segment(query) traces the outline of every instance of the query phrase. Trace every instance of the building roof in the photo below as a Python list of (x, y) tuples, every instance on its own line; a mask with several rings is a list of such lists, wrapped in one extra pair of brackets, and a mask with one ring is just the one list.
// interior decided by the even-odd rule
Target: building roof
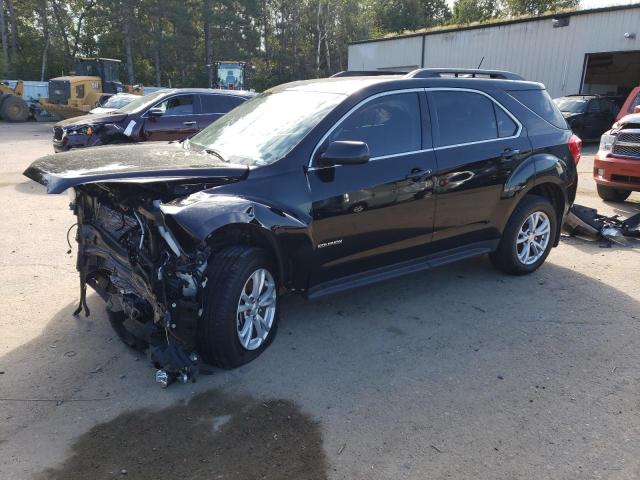
[(505, 19), (465, 25), (444, 26), (397, 34), (378, 38), (374, 38), (355, 41), (350, 42), (349, 45), (394, 40), (404, 38), (418, 37), (469, 30), (491, 28), (514, 24), (523, 23), (558, 18), (591, 14), (605, 13), (614, 11), (636, 9), (640, 8), (640, 3), (626, 5), (618, 5), (593, 9), (579, 10), (566, 10), (558, 12), (545, 14), (538, 16), (530, 16)]

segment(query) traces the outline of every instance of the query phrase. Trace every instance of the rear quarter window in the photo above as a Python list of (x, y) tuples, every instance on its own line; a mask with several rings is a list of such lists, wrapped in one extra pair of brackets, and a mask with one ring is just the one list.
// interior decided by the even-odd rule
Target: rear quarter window
[(229, 112), (243, 102), (245, 100), (240, 97), (228, 95), (218, 95), (213, 94), (209, 95), (201, 95), (203, 113), (216, 114), (223, 114)]
[(515, 99), (537, 115), (555, 127), (562, 129), (568, 129), (566, 122), (560, 111), (545, 89), (537, 90), (528, 90), (508, 91), (509, 95)]

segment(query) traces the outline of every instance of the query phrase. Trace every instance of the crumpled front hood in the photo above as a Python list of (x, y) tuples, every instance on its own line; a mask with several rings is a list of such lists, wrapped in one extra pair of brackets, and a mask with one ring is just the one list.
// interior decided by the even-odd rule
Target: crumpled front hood
[(564, 118), (567, 119), (573, 118), (576, 117), (583, 115), (583, 113), (567, 112), (561, 112)]
[(92, 125), (114, 123), (120, 122), (126, 118), (128, 114), (116, 113), (108, 113), (104, 114), (88, 114), (63, 120), (55, 124), (56, 127), (61, 127), (67, 129), (71, 127), (76, 127), (88, 125)]
[(125, 182), (144, 183), (169, 180), (221, 178), (236, 179), (246, 177), (249, 167), (224, 162), (212, 155), (192, 150), (185, 150), (180, 143), (146, 143), (95, 147), (48, 155), (35, 161), (25, 171), (23, 175), (47, 187), (47, 193), (60, 193), (73, 186), (87, 183), (108, 182)]

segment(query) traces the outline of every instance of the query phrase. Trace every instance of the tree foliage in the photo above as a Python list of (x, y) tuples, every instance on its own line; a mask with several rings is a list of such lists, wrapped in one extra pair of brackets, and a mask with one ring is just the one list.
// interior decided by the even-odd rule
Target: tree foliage
[(128, 83), (169, 86), (208, 86), (213, 82), (213, 63), (218, 60), (236, 60), (249, 62), (250, 67), (250, 87), (260, 90), (285, 81), (329, 75), (347, 68), (347, 46), (350, 41), (451, 23), (467, 23), (509, 14), (538, 14), (544, 11), (577, 5), (576, 0), (503, 0), (455, 0), (452, 14), (444, 0), (84, 0), (0, 0), (0, 78), (47, 79), (69, 73), (75, 56), (97, 56), (121, 59), (124, 63), (120, 78)]

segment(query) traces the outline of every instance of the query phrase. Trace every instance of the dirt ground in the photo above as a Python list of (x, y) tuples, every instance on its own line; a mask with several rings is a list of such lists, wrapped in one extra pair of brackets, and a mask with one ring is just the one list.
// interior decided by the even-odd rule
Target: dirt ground
[[(312, 302), (295, 297), (284, 299), (279, 336), (261, 358), (239, 369), (201, 376), (197, 383), (161, 390), (154, 382), (154, 371), (146, 359), (124, 347), (108, 325), (101, 300), (90, 294), (91, 317), (72, 317), (79, 291), (73, 256), (67, 253), (66, 233), (73, 220), (66, 196), (46, 196), (43, 189), (20, 174), (36, 158), (51, 151), (51, 124), (0, 124), (0, 274), (3, 279), (0, 295), (0, 479), (104, 479), (122, 477), (141, 479), (490, 479), (621, 479), (640, 478), (640, 313), (639, 248), (605, 247), (578, 239), (564, 239), (541, 270), (527, 277), (511, 278), (496, 272), (483, 257)], [(579, 203), (626, 215), (640, 211), (640, 194), (635, 193), (624, 204), (606, 204), (597, 197), (591, 176), (592, 158), (586, 154), (580, 164)]]

